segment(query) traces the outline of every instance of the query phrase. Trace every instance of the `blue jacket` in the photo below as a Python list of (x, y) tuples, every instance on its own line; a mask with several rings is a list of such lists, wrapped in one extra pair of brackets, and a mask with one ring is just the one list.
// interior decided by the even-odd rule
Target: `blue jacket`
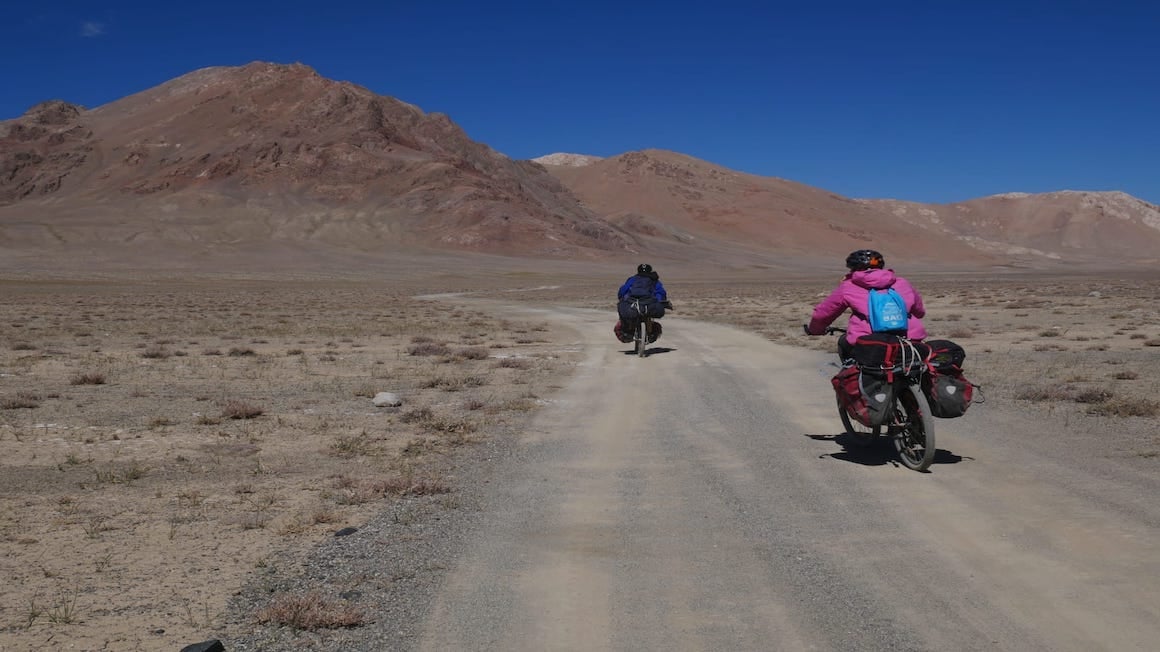
[[(654, 287), (653, 294), (656, 300), (663, 302), (667, 300), (667, 293), (659, 278), (654, 278)], [(638, 276), (642, 276), (638, 274), (628, 278), (620, 288), (618, 292), (618, 300), (624, 300), (628, 294), (634, 280)]]

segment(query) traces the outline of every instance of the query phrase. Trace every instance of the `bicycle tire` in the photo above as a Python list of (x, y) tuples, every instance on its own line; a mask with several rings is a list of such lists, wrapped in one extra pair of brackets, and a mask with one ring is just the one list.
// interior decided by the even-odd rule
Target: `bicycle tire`
[(918, 384), (907, 384), (904, 390), (900, 392), (896, 399), (896, 413), (894, 421), (899, 425), (891, 427), (895, 448), (903, 465), (910, 469), (921, 472), (927, 470), (933, 461), (936, 453), (935, 437), (932, 417), (927, 400)]
[(648, 323), (646, 319), (642, 319), (639, 323), (635, 337), (636, 343), (636, 352), (639, 357), (645, 357), (647, 345), (647, 335)]

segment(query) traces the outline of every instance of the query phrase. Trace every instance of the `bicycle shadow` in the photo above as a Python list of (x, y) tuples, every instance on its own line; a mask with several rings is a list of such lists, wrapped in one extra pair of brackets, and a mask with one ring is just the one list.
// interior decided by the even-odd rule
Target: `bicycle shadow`
[[(832, 441), (842, 449), (836, 452), (820, 454), (819, 458), (827, 457), (865, 466), (889, 466), (902, 467), (890, 438), (880, 437), (868, 443), (861, 443), (845, 432), (831, 435), (807, 434), (803, 435), (817, 441)], [(937, 449), (931, 465), (956, 464), (966, 460), (971, 460), (975, 458), (965, 457), (944, 449)]]
[[(651, 347), (645, 349), (645, 358), (654, 354), (661, 354), (675, 351), (678, 349), (666, 347)], [(626, 355), (636, 355), (635, 349), (632, 349), (622, 352)]]

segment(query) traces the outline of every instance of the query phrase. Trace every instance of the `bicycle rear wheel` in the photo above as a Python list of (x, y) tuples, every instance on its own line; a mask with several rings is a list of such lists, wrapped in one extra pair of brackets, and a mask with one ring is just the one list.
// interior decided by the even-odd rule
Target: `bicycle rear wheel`
[(638, 326), (635, 336), (636, 352), (639, 357), (645, 357), (645, 353), (647, 345), (648, 325), (648, 321), (645, 319), (641, 319)]
[(933, 421), (926, 398), (917, 384), (908, 384), (898, 395), (896, 401), (894, 423), (890, 428), (892, 432), (894, 445), (904, 466), (917, 471), (925, 471), (933, 461), (936, 451)]
[(859, 447), (864, 447), (870, 445), (877, 437), (880, 431), (880, 427), (872, 427), (866, 426), (851, 417), (838, 399), (837, 404), (838, 411), (845, 431), (847, 440), (853, 445)]

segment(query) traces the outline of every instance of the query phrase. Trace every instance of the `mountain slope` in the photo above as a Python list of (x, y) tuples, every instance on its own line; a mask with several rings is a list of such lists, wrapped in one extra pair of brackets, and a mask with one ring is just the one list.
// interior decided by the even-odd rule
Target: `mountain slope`
[(772, 256), (832, 261), (854, 249), (872, 247), (896, 253), (894, 260), (925, 261), (954, 260), (958, 263), (976, 265), (1000, 262), (989, 254), (963, 246), (951, 234), (923, 225), (914, 226), (875, 206), (787, 180), (745, 174), (680, 154), (659, 149), (624, 154), (578, 166), (552, 166), (547, 168), (594, 211), (604, 215), (617, 226), (643, 239), (651, 247), (677, 256), (699, 249), (739, 255), (761, 253)]
[(909, 223), (936, 229), (959, 238), (979, 248), (1009, 255), (1030, 255), (1071, 264), (1078, 262), (1096, 265), (1125, 264), (1147, 265), (1160, 261), (1160, 208), (1121, 192), (1060, 191), (1040, 194), (1008, 193), (947, 205), (930, 205), (893, 200), (867, 200), (866, 204), (890, 212)]
[(567, 190), (535, 163), (512, 160), (471, 139), (443, 114), (424, 114), (419, 108), (351, 84), (324, 79), (306, 66), (256, 63), (241, 67), (203, 69), (91, 111), (60, 102), (38, 105), (22, 118), (0, 124), (0, 243), (8, 246), (119, 245), (140, 241), (202, 245), (312, 241), (365, 250), (392, 246), (447, 247), (504, 254), (582, 256), (623, 249), (630, 241), (579, 205)]

